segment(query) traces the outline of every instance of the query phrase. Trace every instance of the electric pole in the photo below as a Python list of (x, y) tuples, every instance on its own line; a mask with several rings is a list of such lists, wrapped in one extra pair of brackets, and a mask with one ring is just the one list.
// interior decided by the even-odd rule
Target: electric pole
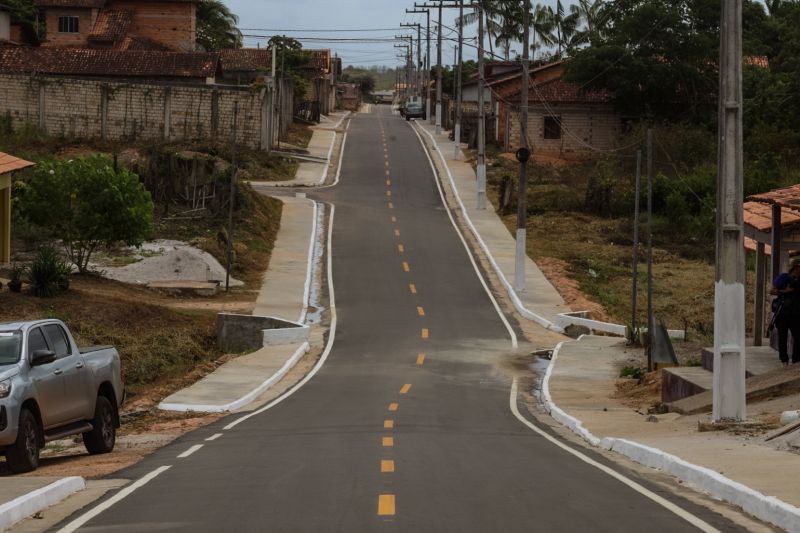
[(406, 13), (425, 13), (426, 17), (426, 52), (424, 64), (424, 74), (423, 78), (425, 101), (426, 119), (431, 120), (430, 97), (430, 73), (431, 67), (430, 63), (431, 49), (431, 43), (430, 39), (431, 35), (430, 20), (430, 9), (418, 9), (412, 10), (406, 9)]
[(722, 0), (721, 20), (719, 114), (719, 162), (717, 187), (716, 234), (716, 271), (715, 294), (713, 397), (712, 420), (716, 422), (726, 419), (743, 421), (746, 415), (745, 370), (745, 260), (743, 242), (743, 210), (742, 69), (742, 0)]
[[(417, 61), (415, 73), (415, 80), (414, 85), (421, 95), (421, 85), (422, 87), (421, 78), (421, 25), (418, 23), (401, 23), (401, 27), (415, 27), (417, 30)], [(411, 42), (413, 43), (413, 35), (411, 37)], [(413, 50), (413, 44), (412, 45)]]
[(458, 34), (458, 67), (456, 83), (456, 100), (454, 136), (454, 160), (459, 159), (461, 132), (461, 117), (462, 108), (461, 104), (462, 94), (461, 96), (463, 53), (463, 0), (458, 0), (459, 15)]
[(484, 56), (483, 44), (484, 30), (483, 11), (479, 3), (475, 4), (478, 17), (478, 143), (477, 166), (477, 209), (481, 210), (485, 209), (486, 199), (486, 174), (485, 151), (485, 120), (484, 97)]
[(437, 135), (441, 134), (442, 124), (442, 39), (442, 3), (440, 0), (438, 8), (438, 20), (437, 43), (437, 75), (436, 98), (436, 128), (435, 130)]
[(529, 57), (529, 30), (530, 0), (524, 0), (523, 30), (522, 78), (522, 85), (520, 99), (520, 148), (517, 153), (517, 157), (520, 163), (519, 172), (518, 201), (515, 267), (514, 288), (517, 293), (524, 291), (525, 287), (526, 230), (527, 216), (527, 171), (526, 167), (530, 154), (528, 143)]

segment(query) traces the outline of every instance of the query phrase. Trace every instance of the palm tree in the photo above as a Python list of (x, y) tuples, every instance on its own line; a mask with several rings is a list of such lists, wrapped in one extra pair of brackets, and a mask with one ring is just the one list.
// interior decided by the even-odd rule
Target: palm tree
[(225, 49), (242, 47), (242, 32), (237, 28), (238, 18), (221, 0), (200, 0), (197, 6), (196, 18), (197, 30), (197, 44), (207, 51), (214, 51)]
[(576, 33), (579, 20), (578, 16), (574, 13), (567, 15), (561, 0), (557, 0), (555, 9), (547, 7), (549, 21), (552, 27), (548, 37), (557, 47), (557, 57), (562, 57), (565, 50), (568, 50), (573, 42), (573, 39)]
[(533, 32), (531, 48), (535, 59), (535, 51), (543, 47), (550, 46), (556, 42), (553, 36), (554, 27), (552, 19), (552, 12), (551, 8), (537, 4), (533, 9), (530, 20)]
[[(494, 58), (493, 41), (492, 37), (501, 31), (501, 26), (498, 20), (500, 17), (503, 4), (507, 3), (502, 0), (477, 0), (476, 3), (480, 5), (481, 12), (483, 13), (490, 56)], [(473, 12), (464, 13), (463, 17), (456, 19), (456, 27), (461, 25), (468, 26), (478, 22), (478, 11), (471, 11)]]
[(593, 35), (602, 34), (607, 19), (606, 14), (605, 5), (602, 0), (578, 0), (578, 4), (574, 4), (570, 6), (570, 11), (578, 20), (578, 24), (585, 24), (584, 28), (577, 32), (575, 40), (577, 44), (587, 43)]

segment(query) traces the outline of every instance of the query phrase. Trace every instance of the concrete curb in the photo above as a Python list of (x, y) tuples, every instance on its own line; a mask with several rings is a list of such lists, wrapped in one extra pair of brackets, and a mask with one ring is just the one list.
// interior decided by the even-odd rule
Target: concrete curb
[(707, 468), (691, 463), (664, 451), (625, 439), (610, 437), (600, 439), (585, 428), (580, 420), (568, 414), (555, 404), (549, 391), (549, 382), (561, 348), (565, 343), (574, 341), (563, 341), (556, 346), (541, 385), (542, 401), (548, 413), (557, 421), (571, 430), (593, 446), (618, 453), (638, 463), (667, 473), (683, 481), (687, 486), (738, 507), (755, 517), (789, 531), (800, 531), (800, 509), (772, 496), (768, 496)]
[(465, 220), (475, 238), (486, 255), (518, 312), (523, 316), (537, 323), (546, 329), (560, 333), (564, 333), (564, 329), (550, 320), (527, 309), (523, 304), (500, 268), (487, 245), (482, 238), (472, 222), (462, 201), (449, 168), (443, 155), (441, 149), (436, 140), (424, 127), (418, 126), (431, 140), (435, 147), (446, 173), (458, 205)]
[(0, 531), (5, 531), (20, 521), (61, 501), (72, 494), (85, 489), (85, 483), (83, 477), (66, 477), (39, 489), (30, 492), (0, 506)]
[(170, 403), (160, 403), (158, 408), (164, 410), (182, 412), (212, 412), (216, 413), (236, 410), (248, 404), (275, 384), (292, 368), (303, 355), (309, 351), (310, 347), (309, 342), (304, 342), (284, 364), (277, 372), (268, 378), (255, 388), (243, 396), (231, 402), (225, 404), (213, 405)]

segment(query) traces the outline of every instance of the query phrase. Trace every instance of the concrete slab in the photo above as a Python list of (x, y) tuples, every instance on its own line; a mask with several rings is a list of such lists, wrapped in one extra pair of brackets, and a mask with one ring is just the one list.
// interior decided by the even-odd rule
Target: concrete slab
[[(745, 364), (747, 377), (758, 375), (781, 368), (781, 363), (779, 359), (777, 351), (768, 346), (757, 346), (747, 345), (746, 349)], [(703, 367), (713, 372), (713, 348), (703, 348), (701, 355), (702, 359)]]
[(278, 317), (293, 321), (303, 322), (305, 315), (306, 298), (308, 293), (308, 273), (310, 254), (315, 238), (316, 210), (316, 203), (310, 199), (289, 197), (279, 197), (283, 204), (280, 228), (270, 261), (269, 268), (264, 274), (253, 315)]
[[(533, 260), (528, 257), (525, 262), (525, 290), (520, 293), (513, 292), (512, 285), (515, 271), (516, 241), (497, 214), (495, 207), (488, 200), (486, 209), (481, 210), (477, 209), (477, 178), (471, 163), (465, 162), (466, 156), (461, 152), (458, 160), (454, 159), (454, 142), (448, 138), (446, 132), (439, 135), (435, 135), (435, 126), (417, 120), (415, 124), (424, 130), (422, 137), (425, 142), (431, 141), (435, 147), (434, 162), (439, 167), (443, 158), (453, 182), (455, 194), (462, 210), (485, 249), (491, 257), (504, 285), (513, 298), (517, 297), (524, 309), (554, 325), (558, 314), (572, 311), (558, 292), (540, 270)], [(449, 179), (445, 173), (445, 183)]]
[(662, 402), (666, 403), (675, 401), (704, 392), (712, 388), (714, 374), (702, 367), (671, 367), (662, 370)]

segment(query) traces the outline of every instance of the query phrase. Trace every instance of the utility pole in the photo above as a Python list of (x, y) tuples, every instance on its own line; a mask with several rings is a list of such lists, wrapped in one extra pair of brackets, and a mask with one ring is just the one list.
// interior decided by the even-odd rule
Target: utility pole
[(226, 255), (226, 271), (225, 288), (226, 292), (230, 292), (230, 273), (233, 261), (233, 214), (236, 195), (236, 146), (237, 132), (238, 110), (238, 101), (234, 101), (233, 128), (231, 150), (231, 162), (230, 191), (228, 221), (228, 233)]
[(638, 264), (639, 230), (641, 166), (642, 155), (641, 150), (637, 150), (636, 155), (635, 188), (634, 220), (633, 235), (632, 268), (632, 288), (631, 311), (631, 318), (632, 340), (637, 330), (637, 296)]
[(478, 143), (477, 166), (477, 209), (482, 210), (486, 208), (486, 174), (485, 151), (485, 125), (484, 92), (484, 52), (483, 48), (484, 28), (483, 11), (479, 3), (475, 4), (478, 17)]
[(442, 69), (442, 3), (440, 0), (438, 8), (438, 20), (437, 43), (437, 75), (436, 98), (436, 104), (435, 108), (436, 112), (436, 128), (435, 130), (437, 135), (441, 134), (442, 124)]
[(716, 271), (715, 294), (713, 397), (712, 419), (715, 423), (725, 419), (743, 421), (746, 415), (745, 372), (745, 260), (743, 244), (743, 167), (742, 110), (742, 0), (722, 0), (721, 23), (719, 113), (719, 159), (717, 189), (716, 232)]
[(653, 339), (655, 328), (653, 306), (653, 286), (652, 263), (653, 259), (652, 246), (652, 203), (653, 181), (653, 159), (652, 136), (652, 129), (648, 128), (646, 136), (647, 166), (647, 328), (648, 332), (647, 355), (647, 365), (648, 371), (653, 371), (652, 353)]
[(458, 0), (459, 15), (458, 34), (458, 69), (456, 83), (456, 102), (454, 134), (454, 159), (459, 160), (461, 132), (461, 117), (462, 108), (461, 104), (462, 94), (461, 96), (463, 53), (463, 0)]
[(526, 231), (527, 219), (527, 171), (526, 167), (530, 154), (528, 143), (529, 57), (529, 30), (530, 0), (524, 0), (523, 28), (522, 83), (520, 102), (520, 148), (517, 153), (517, 157), (520, 163), (519, 172), (518, 201), (515, 265), (514, 290), (519, 293), (525, 290)]
[[(418, 23), (401, 23), (401, 27), (415, 27), (417, 30), (417, 59), (414, 85), (417, 91), (421, 94), (422, 83), (421, 82), (421, 25)], [(413, 43), (413, 35), (411, 37), (411, 42)], [(412, 45), (413, 50), (413, 44)]]
[(430, 97), (430, 72), (431, 68), (430, 61), (431, 52), (430, 29), (430, 9), (424, 8), (426, 9), (416, 9), (412, 10), (406, 9), (406, 13), (425, 13), (426, 17), (426, 40), (427, 46), (424, 64), (424, 73), (423, 80), (425, 100), (426, 119), (431, 120)]

